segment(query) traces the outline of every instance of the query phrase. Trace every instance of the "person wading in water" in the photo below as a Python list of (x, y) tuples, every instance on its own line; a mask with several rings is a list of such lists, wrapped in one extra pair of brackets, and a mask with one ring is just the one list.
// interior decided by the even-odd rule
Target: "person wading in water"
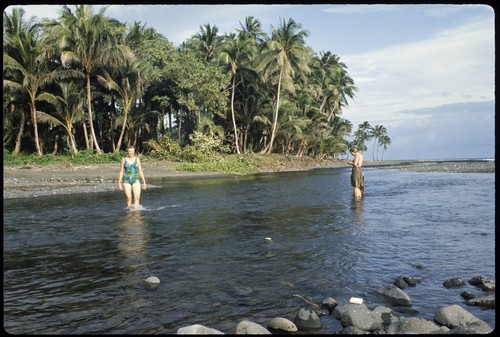
[(350, 153), (354, 158), (352, 162), (348, 162), (346, 163), (352, 166), (351, 180), (351, 184), (353, 188), (353, 193), (354, 199), (360, 200), (364, 192), (364, 176), (361, 168), (363, 161), (363, 156), (358, 152), (357, 148), (351, 148)]
[[(127, 157), (122, 159), (118, 181), (118, 188), (125, 191), (127, 207), (129, 209), (139, 209), (140, 205), (141, 184), (140, 180), (142, 180), (144, 190), (147, 187), (140, 160), (139, 158), (135, 156), (135, 150), (133, 146), (127, 146)], [(132, 208), (132, 191), (134, 196), (134, 205)]]

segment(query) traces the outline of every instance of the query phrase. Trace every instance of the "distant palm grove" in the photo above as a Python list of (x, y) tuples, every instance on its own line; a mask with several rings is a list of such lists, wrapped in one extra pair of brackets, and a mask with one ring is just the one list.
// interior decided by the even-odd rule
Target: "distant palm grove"
[(9, 153), (73, 155), (83, 150), (98, 154), (123, 151), (127, 145), (134, 145), (139, 153), (176, 157), (183, 151), (217, 151), (223, 153), (237, 153), (278, 154), (335, 158), (346, 153), (352, 145), (366, 152), (366, 141), (374, 140), (374, 148), (385, 150), (391, 141), (384, 126), (362, 123), (355, 132), (350, 121), (342, 117), (343, 110), (358, 90), (340, 58), (331, 52), (316, 53), (304, 43), (308, 32), (292, 19), (280, 18), (277, 27), (271, 26), (271, 35), (263, 32), (260, 21), (250, 16), (239, 22), (241, 27), (231, 34), (219, 35), (217, 25), (201, 24), (199, 32), (176, 47), (154, 29), (140, 22), (126, 24), (105, 16), (106, 7), (97, 9), (89, 5), (79, 5), (74, 7), (60, 6), (58, 19), (27, 19), (23, 8), (13, 8), (11, 13), (3, 12), (3, 103), (3, 148)]

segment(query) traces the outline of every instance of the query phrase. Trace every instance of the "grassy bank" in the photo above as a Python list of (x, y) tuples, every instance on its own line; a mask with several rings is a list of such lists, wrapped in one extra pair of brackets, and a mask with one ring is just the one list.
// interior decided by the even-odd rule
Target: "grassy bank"
[[(260, 172), (272, 172), (292, 170), (300, 170), (318, 167), (322, 167), (344, 165), (340, 160), (327, 160), (308, 157), (302, 157), (278, 155), (257, 155), (252, 153), (239, 155), (233, 154), (222, 155), (214, 160), (202, 162), (185, 162), (177, 160), (165, 160), (152, 156), (140, 156), (142, 163), (161, 163), (167, 161), (173, 162), (176, 171), (193, 172), (220, 172), (224, 173), (242, 175)], [(29, 167), (70, 166), (101, 164), (117, 164), (122, 158), (126, 156), (126, 152), (109, 153), (98, 155), (92, 152), (81, 151), (77, 155), (71, 156), (54, 155), (48, 154), (40, 156), (34, 155), (14, 155), (4, 152), (3, 161), (4, 167)]]

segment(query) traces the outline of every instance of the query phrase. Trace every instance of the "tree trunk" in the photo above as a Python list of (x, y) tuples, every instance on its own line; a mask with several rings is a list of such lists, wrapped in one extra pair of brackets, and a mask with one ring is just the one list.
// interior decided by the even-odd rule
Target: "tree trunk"
[(231, 103), (231, 109), (232, 119), (234, 131), (235, 139), (235, 143), (237, 154), (240, 154), (239, 141), (238, 136), (236, 123), (235, 119), (234, 104), (235, 88), (235, 84), (236, 76), (233, 76), (232, 86)]
[(71, 148), (72, 148), (73, 154), (77, 154), (78, 152), (76, 145), (75, 138), (74, 134), (71, 132), (69, 132), (69, 137)]
[(55, 135), (54, 146), (52, 154), (53, 155), (55, 156), (57, 153), (58, 147), (59, 135), (57, 134)]
[(90, 76), (91, 75), (87, 74), (87, 101), (88, 109), (89, 123), (92, 140), (93, 144), (95, 144), (95, 147), (98, 154), (101, 154), (102, 152), (97, 141), (94, 128), (93, 125), (93, 120), (91, 104), (91, 92), (90, 87), (91, 89), (90, 80)]
[(85, 120), (83, 120), (82, 123), (83, 130), (85, 142), (86, 144), (86, 149), (89, 150), (90, 148), (89, 140), (86, 126)]
[(119, 138), (117, 143), (116, 150), (119, 151), (121, 147), (121, 145), (124, 135), (126, 127), (126, 123), (128, 118), (128, 109), (129, 108), (125, 107), (124, 112), (124, 116), (123, 123)]
[(181, 112), (179, 109), (178, 114), (178, 128), (177, 133), (178, 139), (178, 143), (181, 144), (181, 131), (182, 121)]
[(278, 115), (280, 104), (280, 92), (283, 69), (281, 67), (278, 83), (277, 93), (276, 110), (275, 110), (273, 123), (270, 141), (269, 146), (266, 153), (269, 154), (272, 152), (273, 145), (276, 133), (277, 123), (278, 119)]
[(36, 113), (35, 100), (33, 97), (31, 100), (31, 118), (34, 130), (34, 138), (36, 150), (37, 155), (41, 156), (42, 154), (41, 148), (40, 148), (38, 132), (37, 123)]
[[(20, 125), (19, 130), (16, 137), (15, 147), (13, 153), (17, 155), (18, 154), (19, 154), (21, 148), (22, 136), (24, 132), (25, 122), (26, 124), (26, 118), (25, 113), (22, 108), (21, 110), (20, 108)], [(11, 112), (12, 111), (13, 112), (15, 108), (14, 104), (12, 104)]]
[(169, 121), (168, 122), (168, 127), (171, 135), (173, 130), (172, 121), (172, 112), (170, 109), (168, 112), (168, 117)]

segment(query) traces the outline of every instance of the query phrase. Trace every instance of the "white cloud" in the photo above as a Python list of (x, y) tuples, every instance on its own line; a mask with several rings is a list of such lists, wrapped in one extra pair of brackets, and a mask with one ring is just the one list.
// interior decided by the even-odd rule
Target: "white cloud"
[(430, 107), (464, 101), (477, 101), (492, 100), (494, 96), (494, 22), (474, 22), (452, 29), (439, 32), (427, 39), (422, 41), (389, 47), (366, 53), (346, 56), (342, 59), (348, 66), (349, 73), (360, 90), (355, 101), (351, 103), (347, 118), (355, 116), (358, 121), (370, 120), (370, 116), (376, 115), (378, 120), (391, 119), (397, 111)]

